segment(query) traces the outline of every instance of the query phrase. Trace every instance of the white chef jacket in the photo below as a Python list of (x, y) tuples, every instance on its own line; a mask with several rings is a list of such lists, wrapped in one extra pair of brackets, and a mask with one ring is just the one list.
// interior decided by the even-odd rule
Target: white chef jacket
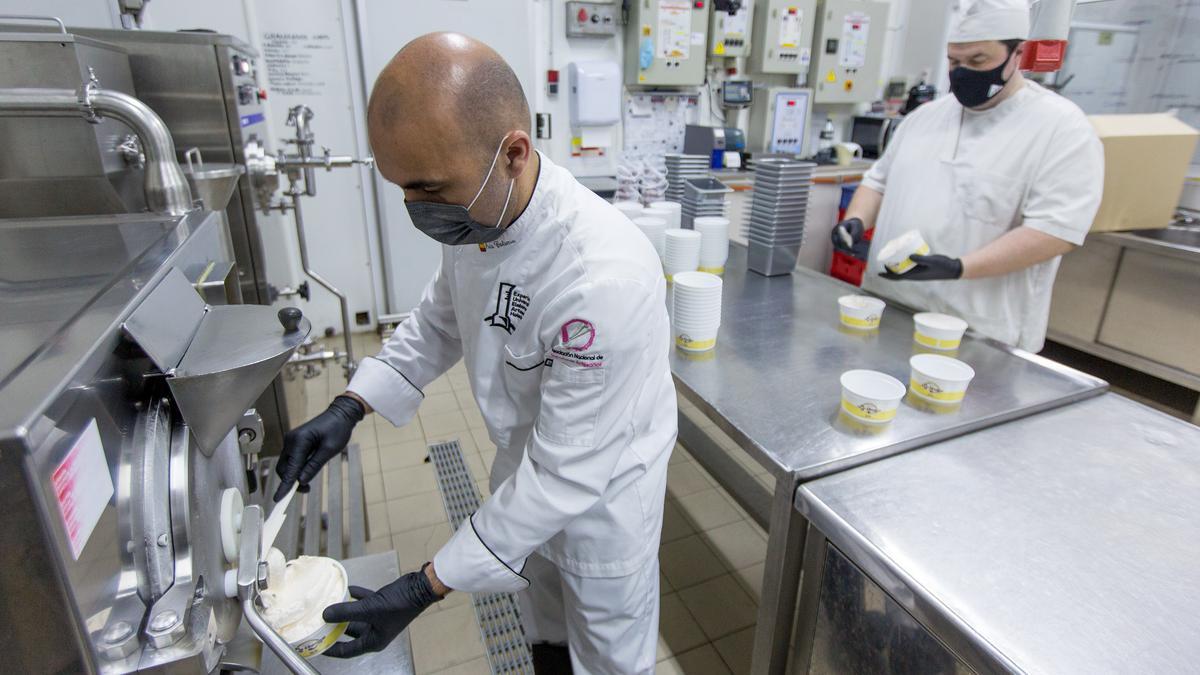
[(967, 110), (952, 96), (945, 96), (922, 106), (906, 117), (884, 154), (865, 175), (862, 184), (884, 194), (863, 287), (912, 307), (958, 315), (983, 334), (1036, 353), (1043, 347), (1053, 284), (1060, 258), (999, 277), (945, 281), (888, 281), (876, 276), (883, 269), (877, 258), (885, 243), (911, 229), (920, 230), (933, 252), (959, 258), (980, 248), (1016, 227), (1026, 226), (1077, 245), (1082, 244), (1098, 208), (1102, 192), (1104, 167), (1103, 149), (1089, 121), (1075, 104), (1031, 81), (990, 111)]
[(581, 576), (613, 577), (630, 575), (656, 556), (661, 528), (667, 462), (677, 434), (676, 398), (669, 367), (670, 334), (662, 267), (652, 245), (627, 218), (541, 154), (540, 174), (530, 203), (499, 239), (487, 245), (443, 246), (441, 265), (419, 304), (374, 358), (365, 359), (348, 387), (395, 425), (407, 424), (418, 410), (422, 388), (464, 357), (472, 389), (497, 452), (491, 475), (492, 495), (433, 558), (438, 577), (449, 587), (466, 592), (517, 591), (529, 584), (520, 574), (527, 557), (535, 550), (565, 571)]

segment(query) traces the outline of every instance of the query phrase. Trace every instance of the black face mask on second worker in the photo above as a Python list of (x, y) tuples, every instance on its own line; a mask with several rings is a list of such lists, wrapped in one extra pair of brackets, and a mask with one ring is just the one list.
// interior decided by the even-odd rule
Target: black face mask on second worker
[(1008, 56), (998, 67), (988, 70), (974, 70), (963, 66), (959, 66), (950, 70), (949, 75), (951, 92), (964, 107), (975, 108), (986, 103), (1003, 89), (1008, 80), (1003, 77), (1003, 73), (1016, 50), (1010, 48)]

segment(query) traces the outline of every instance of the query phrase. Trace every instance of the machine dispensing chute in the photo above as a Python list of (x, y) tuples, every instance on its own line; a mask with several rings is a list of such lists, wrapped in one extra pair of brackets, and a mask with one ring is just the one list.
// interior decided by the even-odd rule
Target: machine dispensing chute
[(273, 320), (271, 308), (257, 305), (211, 306), (204, 303), (181, 273), (173, 270), (138, 309), (124, 323), (122, 328), (147, 354), (164, 375), (181, 414), (205, 454), (210, 454), (277, 374), (283, 365), (311, 331), (311, 324), (294, 307), (280, 310), (277, 322)]

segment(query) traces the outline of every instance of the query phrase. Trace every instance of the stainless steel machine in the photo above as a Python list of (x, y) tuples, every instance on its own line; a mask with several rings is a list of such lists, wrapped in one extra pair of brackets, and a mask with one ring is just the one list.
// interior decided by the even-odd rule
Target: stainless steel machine
[[(355, 367), (346, 295), (310, 267), (298, 197), (316, 195), (315, 171), (370, 161), (315, 152), (310, 110), (301, 105), (289, 110), (287, 125), (295, 128), (294, 151), (271, 153), (265, 138), (265, 90), (258, 85), (256, 53), (246, 44), (230, 36), (201, 31), (181, 32), (130, 31), (82, 28), (68, 32), (57, 19), (32, 17), (33, 21), (0, 29), (0, 72), (0, 87), (51, 87), (74, 92), (93, 79), (105, 89), (135, 96), (160, 118), (175, 142), (171, 157), (187, 164), (185, 175), (205, 207), (223, 213), (233, 261), (211, 269), (205, 284), (229, 289), (229, 303), (271, 304), (280, 296), (310, 297), (307, 282), (294, 289), (275, 289), (267, 283), (259, 220), (273, 209), (293, 212), (305, 275), (340, 299), (345, 347), (342, 351), (323, 350), (307, 343), (295, 359), (306, 375), (316, 375), (315, 363), (333, 358), (342, 362), (348, 377)], [(130, 213), (154, 210), (140, 190), (148, 160), (144, 146), (117, 120), (101, 119), (90, 125), (80, 119), (0, 118), (0, 140), (10, 150), (0, 162), (0, 217), (19, 217)], [(255, 404), (264, 422), (263, 454), (279, 454), (284, 432), (305, 413), (306, 397), (302, 381), (291, 368), (278, 378)], [(289, 178), (290, 191), (276, 201), (280, 173)], [(0, 16), (0, 24), (16, 20)]]
[[(266, 281), (260, 218), (274, 210), (293, 213), (303, 270), (309, 278), (339, 299), (345, 350), (339, 353), (321, 351), (306, 353), (304, 363), (333, 359), (341, 361), (348, 376), (356, 366), (350, 334), (352, 325), (346, 295), (310, 266), (298, 196), (316, 196), (316, 171), (371, 162), (347, 156), (316, 152), (311, 123), (314, 114), (306, 105), (295, 106), (288, 111), (286, 126), (293, 129), (292, 152), (272, 152), (265, 130), (267, 92), (258, 81), (258, 55), (249, 45), (231, 36), (205, 31), (175, 32), (73, 28), (73, 32), (116, 45), (128, 52), (135, 93), (163, 118), (182, 152), (195, 147), (206, 161), (243, 167), (236, 189), (226, 208), (244, 302), (270, 304), (280, 296), (298, 295), (308, 300), (310, 293), (307, 281), (292, 289), (276, 289)], [(259, 402), (267, 417), (269, 441), (265, 449), (270, 455), (278, 451), (277, 442), (291, 419), (288, 410), (303, 414), (304, 406), (289, 405), (298, 392), (284, 390), (284, 380), (274, 386), (275, 403)], [(276, 203), (280, 172), (290, 179), (288, 192)]]
[[(0, 180), (9, 197), (31, 212), (95, 208), (98, 214), (0, 219), (0, 535), (0, 638), (6, 646), (3, 671), (114, 673), (150, 671), (184, 673), (253, 668), (261, 662), (240, 621), (293, 673), (316, 673), (259, 616), (259, 592), (271, 582), (264, 560), (262, 510), (247, 480), (262, 473), (258, 457), (266, 434), (253, 404), (307, 339), (312, 327), (297, 309), (235, 303), (241, 288), (232, 281), (234, 246), (222, 210), (240, 170), (191, 162), (187, 172), (180, 167), (172, 134), (152, 108), (125, 92), (104, 87), (102, 77), (124, 86), (130, 79), (120, 49), (64, 32), (3, 36), (0, 129), (20, 152), (6, 154)], [(323, 517), (318, 511), (309, 524), (319, 534)]]
[(273, 309), (257, 305), (207, 305), (196, 288), (211, 267), (231, 257), (219, 214), (198, 209), (185, 213), (0, 220), (0, 423), (0, 542), (0, 637), (8, 647), (4, 668), (13, 672), (123, 672), (160, 669), (175, 672), (209, 672), (218, 666), (245, 608), (225, 591), (230, 564), (222, 542), (221, 496), (226, 489), (246, 496), (246, 469), (238, 433), (248, 409), (311, 330), (294, 308), (277, 321)]

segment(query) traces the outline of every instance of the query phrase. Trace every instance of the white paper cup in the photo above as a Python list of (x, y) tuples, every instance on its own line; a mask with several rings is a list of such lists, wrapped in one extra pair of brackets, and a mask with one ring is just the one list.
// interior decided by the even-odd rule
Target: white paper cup
[(899, 380), (880, 372), (868, 370), (853, 370), (843, 373), (840, 379), (842, 388), (841, 409), (854, 420), (869, 424), (886, 424), (894, 418), (901, 401), (906, 393), (905, 387)]
[(729, 238), (728, 233), (729, 219), (722, 217), (707, 216), (693, 219), (693, 229), (701, 233), (702, 237), (699, 270), (718, 275), (723, 274), (729, 251)]
[(914, 341), (918, 344), (931, 349), (948, 351), (957, 349), (968, 326), (967, 322), (959, 318), (944, 314), (927, 312), (914, 315)]
[(640, 203), (631, 201), (619, 201), (612, 204), (628, 218), (632, 220), (643, 215), (644, 208)]
[(664, 236), (668, 228), (667, 221), (662, 218), (644, 215), (637, 218), (633, 219), (634, 223), (653, 245), (661, 260), (665, 257), (665, 241)]
[(672, 229), (677, 229), (681, 227), (681, 204), (677, 202), (665, 201), (656, 201), (649, 204), (648, 209), (657, 212), (668, 214), (668, 227)]
[(711, 350), (715, 348), (719, 326), (713, 326), (707, 329), (675, 328), (675, 343), (678, 348), (690, 352), (701, 352)]
[(859, 330), (873, 330), (878, 328), (886, 305), (882, 300), (868, 296), (858, 295), (846, 295), (838, 299), (841, 323), (849, 328)]
[(929, 255), (930, 249), (919, 231), (911, 230), (890, 241), (881, 249), (878, 258), (886, 269), (896, 274), (904, 274), (913, 268), (916, 264), (911, 260), (910, 255)]
[(715, 345), (721, 319), (721, 306), (723, 283), (719, 277), (708, 273), (693, 271), (683, 271), (675, 275), (672, 299), (673, 332), (676, 346), (688, 352), (699, 352), (712, 349)]
[(910, 378), (910, 389), (914, 395), (934, 403), (945, 404), (955, 404), (962, 401), (975, 372), (971, 366), (957, 359), (935, 354), (919, 354), (910, 358), (911, 373)]
[(699, 260), (702, 235), (692, 230), (668, 229), (665, 234), (665, 245), (664, 268), (668, 280), (672, 280), (675, 274), (690, 271), (696, 271), (699, 266)]

